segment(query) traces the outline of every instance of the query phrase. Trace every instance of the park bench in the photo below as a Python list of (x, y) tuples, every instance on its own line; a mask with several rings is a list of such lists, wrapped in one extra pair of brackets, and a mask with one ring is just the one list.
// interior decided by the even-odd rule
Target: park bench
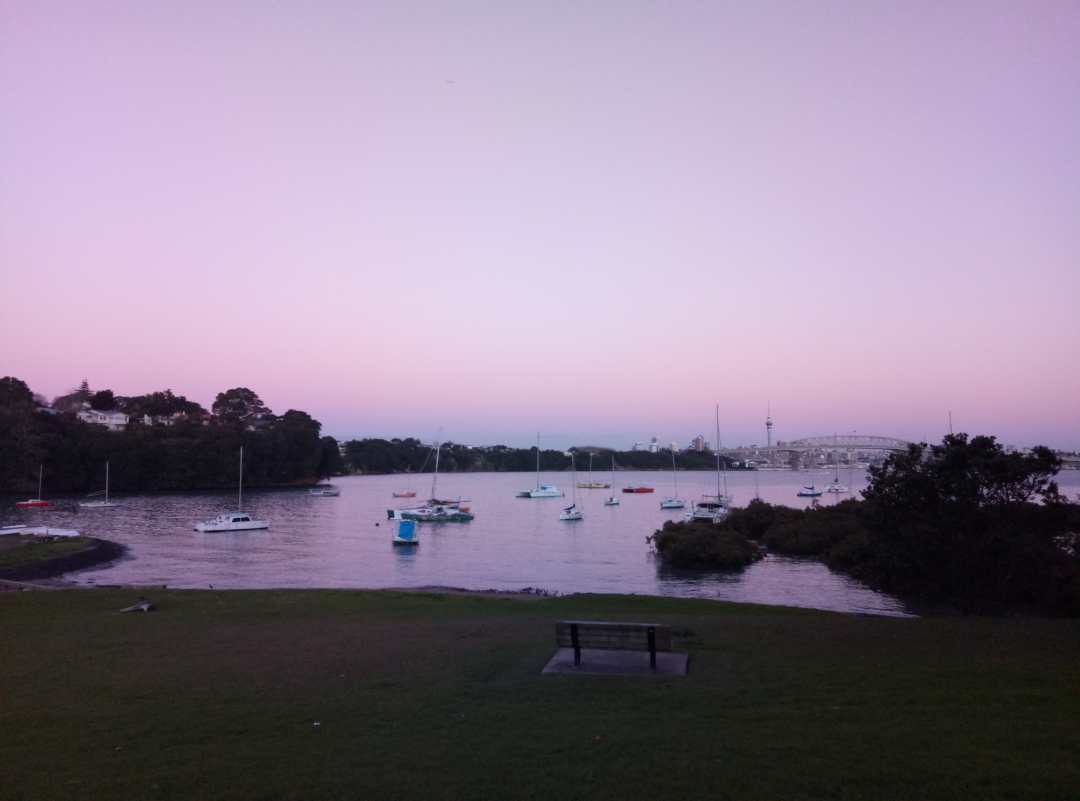
[(657, 666), (657, 651), (672, 651), (672, 632), (669, 626), (651, 623), (637, 623), (586, 621), (561, 621), (556, 624), (556, 638), (559, 648), (572, 648), (574, 652), (574, 666), (581, 666), (583, 649), (648, 651), (650, 656), (650, 669), (655, 671)]

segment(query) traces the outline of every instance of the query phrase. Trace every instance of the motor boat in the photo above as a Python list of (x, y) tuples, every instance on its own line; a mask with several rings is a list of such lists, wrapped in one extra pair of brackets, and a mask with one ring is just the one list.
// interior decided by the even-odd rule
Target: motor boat
[(639, 494), (646, 493), (653, 493), (655, 488), (644, 486), (629, 486), (621, 488), (623, 493)]
[(311, 488), (308, 492), (309, 495), (317, 497), (336, 497), (340, 495), (340, 490), (338, 487), (331, 485), (323, 485)]
[(680, 509), (685, 508), (685, 503), (682, 499), (676, 498), (667, 498), (661, 501), (660, 506), (661, 509)]
[(195, 523), (194, 530), (206, 533), (213, 532), (221, 532), (255, 530), (268, 529), (270, 524), (266, 521), (252, 519), (248, 513), (240, 512), (232, 512), (222, 514), (212, 520)]
[(416, 492), (412, 490), (408, 490), (406, 491), (396, 491), (392, 493), (392, 497), (397, 498), (412, 498), (416, 496)]
[(797, 497), (808, 497), (812, 498), (819, 497), (823, 494), (821, 490), (817, 490), (814, 485), (808, 485), (803, 487), (796, 493)]
[(394, 546), (418, 546), (419, 542), (418, 533), (416, 527), (417, 521), (404, 519), (399, 522), (398, 529), (392, 540)]
[(516, 497), (521, 498), (542, 498), (563, 497), (564, 493), (555, 486), (548, 484), (539, 484), (535, 489), (519, 492)]

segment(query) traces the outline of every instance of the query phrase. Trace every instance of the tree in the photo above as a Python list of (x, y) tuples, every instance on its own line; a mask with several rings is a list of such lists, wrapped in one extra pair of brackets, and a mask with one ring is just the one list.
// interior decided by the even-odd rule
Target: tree
[(1076, 507), (1061, 496), (1053, 479), (1061, 462), (1047, 447), (1034, 448), (1030, 453), (1009, 453), (992, 437), (960, 434), (946, 436), (940, 445), (913, 444), (907, 451), (892, 455), (882, 466), (872, 468), (862, 514), (866, 535), (862, 561), (852, 569), (857, 575), (890, 590), (934, 601), (948, 601), (970, 611), (994, 611), (1019, 605), (1049, 611), (1080, 611), (1080, 561), (1063, 546), (1077, 522)]
[(25, 407), (34, 405), (34, 396), (26, 383), (17, 378), (10, 376), (0, 377), (0, 407)]
[(270, 418), (272, 414), (254, 391), (244, 387), (238, 387), (218, 394), (212, 406), (212, 413), (222, 422), (247, 427), (256, 425), (261, 422)]
[(110, 390), (99, 390), (90, 397), (90, 405), (92, 409), (102, 411), (108, 411), (116, 408), (116, 399), (114, 393)]

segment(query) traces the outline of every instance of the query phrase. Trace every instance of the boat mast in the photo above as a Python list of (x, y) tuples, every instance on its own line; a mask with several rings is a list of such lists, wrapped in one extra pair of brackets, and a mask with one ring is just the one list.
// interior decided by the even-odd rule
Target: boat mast
[(539, 490), (540, 486), (540, 434), (541, 433), (537, 432), (537, 447), (536, 474), (536, 489)]
[(432, 486), (431, 494), (431, 498), (433, 501), (437, 498), (436, 494), (437, 476), (438, 474), (439, 458), (441, 447), (441, 442), (436, 442), (436, 454)]
[(106, 477), (105, 498), (105, 502), (107, 506), (109, 499), (109, 462), (107, 459), (106, 466)]
[(678, 489), (676, 468), (675, 459), (675, 451), (673, 446), (672, 450), (673, 476), (675, 495), (676, 499), (678, 496)]
[(43, 487), (43, 464), (39, 464), (39, 491), (37, 497), (38, 501), (42, 499)]
[(238, 501), (237, 512), (242, 511), (242, 492), (243, 470), (243, 446), (241, 446), (239, 454), (239, 471), (238, 494)]
[(715, 412), (716, 416), (716, 446), (717, 468), (717, 502), (722, 504), (720, 471), (721, 459), (720, 455), (719, 410), (718, 404), (717, 403)]
[(572, 470), (572, 480), (573, 484), (572, 495), (572, 506), (576, 508), (576, 491), (577, 487), (576, 472), (576, 463), (574, 454), (571, 450)]

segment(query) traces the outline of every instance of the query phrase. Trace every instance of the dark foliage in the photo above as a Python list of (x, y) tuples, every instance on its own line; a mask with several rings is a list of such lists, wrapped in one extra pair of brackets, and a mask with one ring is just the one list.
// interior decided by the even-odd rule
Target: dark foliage
[(1026, 454), (1008, 453), (992, 438), (955, 435), (934, 446), (915, 445), (870, 471), (871, 482), (862, 501), (848, 500), (834, 506), (797, 510), (757, 502), (734, 512), (724, 524), (780, 554), (819, 557), (833, 568), (850, 573), (872, 585), (920, 603), (950, 606), (969, 613), (1031, 612), (1080, 615), (1080, 506), (1061, 497), (1052, 478), (1060, 467), (1056, 455), (1043, 447)]
[[(16, 379), (0, 379), (0, 493), (25, 493), (36, 489), (38, 465), (44, 465), (46, 493), (81, 492), (101, 489), (104, 484), (104, 462), (110, 461), (111, 486), (114, 492), (221, 488), (235, 486), (238, 475), (237, 451), (242, 444), (245, 448), (245, 485), (255, 487), (309, 483), (321, 476), (340, 472), (340, 454), (332, 437), (320, 437), (320, 424), (304, 412), (292, 410), (277, 418), (260, 402), (249, 405), (259, 410), (258, 425), (243, 426), (235, 414), (224, 420), (181, 416), (172, 425), (132, 423), (123, 431), (112, 432), (102, 426), (84, 423), (71, 413), (44, 413), (35, 406), (26, 385)], [(168, 391), (128, 400), (142, 402), (147, 412), (154, 410), (165, 416), (173, 412), (202, 408)]]
[[(346, 443), (346, 466), (353, 471), (367, 474), (384, 473), (415, 472), (432, 468), (431, 447), (414, 438), (398, 439), (356, 439)], [(503, 445), (475, 447), (448, 442), (442, 444), (439, 472), (528, 472), (536, 469), (536, 448), (514, 448)], [(598, 479), (610, 471), (611, 459), (613, 455), (619, 469), (671, 469), (671, 452), (590, 450), (572, 448), (576, 455), (578, 471), (584, 471), (589, 463), (589, 453), (594, 454), (593, 468)], [(540, 454), (541, 470), (547, 472), (571, 470), (571, 460), (564, 452), (545, 448)], [(715, 455), (708, 453), (679, 453), (677, 457), (679, 469), (715, 469)], [(729, 469), (738, 469), (733, 461), (724, 458)]]
[(680, 522), (668, 521), (663, 527), (648, 538), (665, 564), (677, 568), (695, 568), (719, 570), (740, 570), (762, 557), (761, 549), (736, 531), (725, 526), (716, 526), (709, 522), (697, 521)]

